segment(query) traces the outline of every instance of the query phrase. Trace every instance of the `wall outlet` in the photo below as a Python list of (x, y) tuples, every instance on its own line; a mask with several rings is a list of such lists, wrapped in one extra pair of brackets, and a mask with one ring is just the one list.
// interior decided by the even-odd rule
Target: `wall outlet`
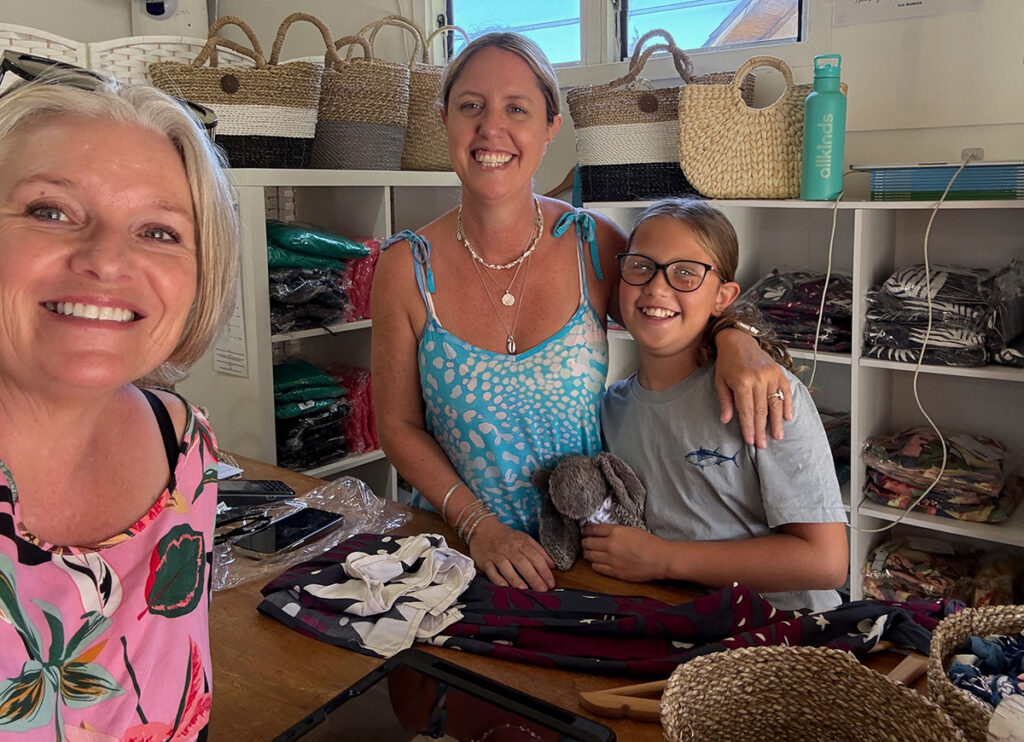
[(984, 158), (984, 149), (979, 147), (962, 148), (961, 155), (961, 160), (964, 161), (982, 161)]

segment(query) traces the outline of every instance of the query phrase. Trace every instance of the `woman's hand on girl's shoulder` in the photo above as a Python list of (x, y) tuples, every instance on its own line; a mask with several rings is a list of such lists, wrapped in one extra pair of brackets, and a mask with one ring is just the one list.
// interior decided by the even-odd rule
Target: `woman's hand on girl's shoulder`
[[(738, 413), (743, 437), (747, 445), (755, 445), (759, 448), (766, 448), (769, 434), (778, 441), (784, 437), (784, 421), (793, 419), (792, 391), (784, 369), (759, 347), (757, 341), (746, 332), (736, 329), (726, 329), (716, 334), (717, 357), (715, 381), (722, 412), (721, 421), (726, 424)], [(776, 396), (779, 391), (783, 394), (781, 399)]]

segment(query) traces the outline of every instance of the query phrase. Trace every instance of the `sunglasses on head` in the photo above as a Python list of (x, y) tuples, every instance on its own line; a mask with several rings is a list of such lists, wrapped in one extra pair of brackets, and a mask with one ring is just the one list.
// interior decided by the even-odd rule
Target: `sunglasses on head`
[[(67, 71), (105, 83), (106, 78), (90, 70), (67, 63), (6, 49), (0, 60), (0, 86), (6, 73), (10, 72), (26, 81), (33, 81), (56, 71)], [(213, 140), (218, 119), (213, 110), (200, 104), (172, 96), (180, 104), (187, 109), (206, 131), (212, 141)], [(83, 84), (79, 84), (75, 78), (55, 76), (48, 83), (55, 84), (67, 84), (87, 90), (92, 88)]]

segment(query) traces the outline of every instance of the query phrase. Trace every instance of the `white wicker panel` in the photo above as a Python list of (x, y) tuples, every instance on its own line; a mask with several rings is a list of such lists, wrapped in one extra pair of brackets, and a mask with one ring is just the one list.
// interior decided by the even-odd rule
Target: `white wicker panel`
[[(192, 63), (205, 44), (206, 39), (168, 36), (143, 36), (121, 38), (103, 42), (95, 42), (89, 45), (91, 68), (110, 75), (123, 83), (148, 83), (148, 69), (150, 64), (157, 62), (171, 62)], [(236, 67), (252, 67), (254, 63), (252, 59), (228, 49), (217, 49), (217, 57), (219, 66)]]
[(83, 67), (88, 65), (87, 44), (55, 35), (38, 29), (10, 24), (0, 23), (0, 52), (11, 49)]
[[(0, 53), (10, 50), (26, 53), (82, 67), (87, 66), (88, 53), (86, 44), (52, 34), (38, 29), (11, 24), (0, 23)], [(0, 86), (0, 91), (5, 90), (16, 82), (18, 78), (14, 75), (6, 75)]]

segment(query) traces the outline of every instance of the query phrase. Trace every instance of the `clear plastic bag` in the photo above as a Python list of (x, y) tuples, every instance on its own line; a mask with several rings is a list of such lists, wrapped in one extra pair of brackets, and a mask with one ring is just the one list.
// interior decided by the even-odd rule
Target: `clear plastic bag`
[[(213, 589), (217, 591), (231, 588), (255, 580), (268, 580), (290, 567), (323, 553), (355, 534), (362, 533), (386, 533), (406, 523), (409, 516), (390, 501), (375, 495), (365, 482), (352, 477), (344, 477), (312, 490), (302, 496), (260, 508), (248, 508), (238, 514), (238, 521), (228, 522), (232, 515), (219, 506), (217, 530), (220, 536), (214, 547)], [(232, 544), (243, 535), (307, 507), (316, 508), (343, 515), (343, 520), (323, 537), (291, 550), (260, 560), (250, 558), (237, 552)], [(228, 530), (234, 524), (235, 530)]]

